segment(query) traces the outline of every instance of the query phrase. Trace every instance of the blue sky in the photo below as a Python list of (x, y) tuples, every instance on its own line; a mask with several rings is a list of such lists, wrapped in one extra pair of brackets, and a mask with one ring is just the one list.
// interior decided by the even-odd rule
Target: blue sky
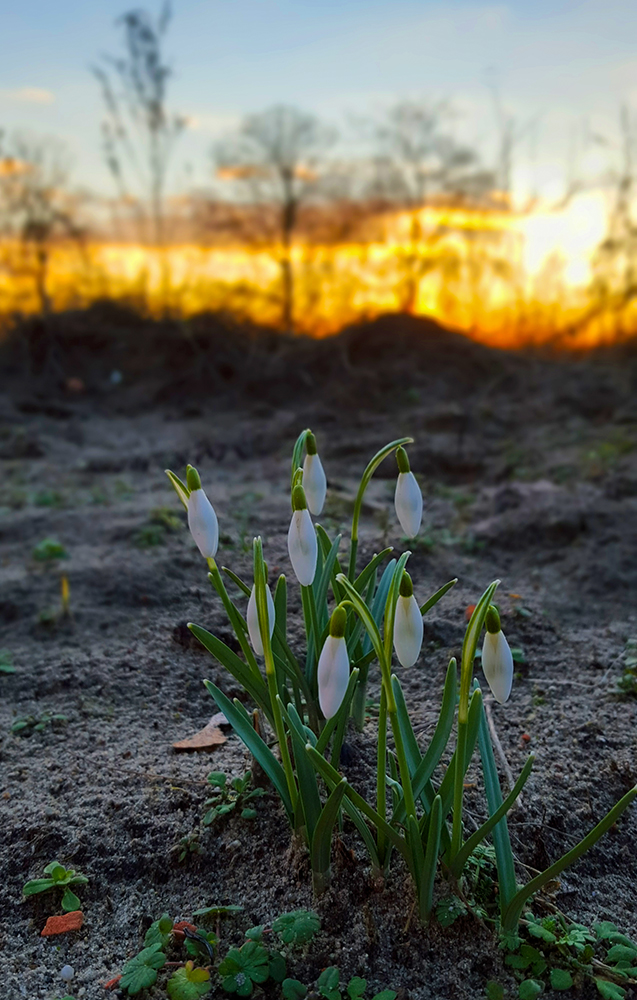
[[(517, 178), (520, 188), (534, 180), (548, 193), (558, 193), (569, 155), (577, 157), (586, 128), (615, 141), (620, 101), (632, 102), (637, 112), (637, 6), (633, 0), (548, 0), (511, 2), (380, 0), (173, 0), (174, 13), (165, 48), (175, 71), (170, 90), (171, 107), (192, 117), (193, 124), (175, 154), (172, 186), (186, 182), (186, 163), (197, 183), (204, 183), (210, 174), (208, 151), (213, 140), (247, 113), (283, 100), (307, 108), (337, 123), (346, 121), (346, 113), (362, 114), (381, 109), (400, 97), (449, 98), (458, 108), (457, 132), (480, 146), (486, 158), (493, 154), (493, 111), (487, 80), (497, 80), (503, 102), (520, 124), (535, 122), (517, 152)], [(117, 53), (119, 41), (115, 18), (134, 4), (118, 0), (25, 0), (3, 5), (0, 42), (0, 127), (60, 135), (73, 153), (75, 183), (108, 192), (110, 181), (99, 154), (100, 95), (89, 69), (102, 52)], [(584, 154), (577, 168), (589, 173), (600, 170), (614, 151), (611, 146)], [(156, 12), (158, 2), (139, 3)]]

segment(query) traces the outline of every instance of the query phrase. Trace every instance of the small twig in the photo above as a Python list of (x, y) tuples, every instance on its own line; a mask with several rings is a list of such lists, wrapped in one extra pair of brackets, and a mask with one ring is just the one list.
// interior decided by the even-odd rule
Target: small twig
[[(491, 703), (492, 699), (489, 697), (484, 701), (486, 715), (493, 744), (495, 748), (504, 770), (508, 784), (509, 790), (513, 789), (515, 783), (512, 771), (506, 757), (501, 743), (496, 731), (491, 711)], [(522, 807), (522, 796), (520, 792), (511, 809)]]

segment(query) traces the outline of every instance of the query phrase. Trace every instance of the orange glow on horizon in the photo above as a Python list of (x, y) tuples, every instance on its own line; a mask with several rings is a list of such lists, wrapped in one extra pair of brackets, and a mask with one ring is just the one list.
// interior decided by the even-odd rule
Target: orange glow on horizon
[[(384, 214), (373, 219), (373, 233), (368, 240), (335, 244), (295, 243), (291, 252), (294, 281), (295, 331), (325, 337), (351, 323), (393, 310), (430, 317), (479, 341), (506, 348), (550, 341), (569, 331), (569, 344), (583, 348), (617, 336), (612, 323), (601, 317), (582, 324), (590, 309), (590, 290), (595, 252), (607, 230), (607, 205), (601, 191), (576, 196), (561, 210), (539, 209), (526, 214), (509, 211), (436, 206)], [(245, 320), (277, 326), (281, 315), (280, 259), (276, 247), (173, 245), (161, 250), (128, 243), (93, 242), (78, 247), (66, 242), (50, 246), (44, 267), (34, 248), (0, 243), (0, 317), (37, 311), (41, 306), (42, 277), (52, 309), (80, 308), (105, 297), (127, 301), (155, 314), (169, 313), (187, 316), (203, 311), (226, 310)]]

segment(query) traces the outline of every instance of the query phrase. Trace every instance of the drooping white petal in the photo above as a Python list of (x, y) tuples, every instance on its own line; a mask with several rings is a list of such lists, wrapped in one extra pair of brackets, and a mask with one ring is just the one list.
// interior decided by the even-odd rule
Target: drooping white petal
[(513, 659), (510, 647), (502, 631), (495, 633), (486, 632), (483, 645), (482, 656), (482, 669), (494, 697), (500, 704), (504, 704), (508, 699), (512, 688), (513, 672)]
[(422, 518), (423, 503), (421, 490), (412, 471), (398, 474), (395, 495), (395, 508), (398, 519), (403, 529), (408, 537), (414, 537), (418, 534)]
[(214, 558), (218, 547), (219, 530), (217, 518), (213, 507), (202, 488), (192, 491), (188, 499), (188, 524), (194, 540), (203, 558)]
[[(256, 654), (262, 656), (264, 652), (259, 625), (256, 597), (256, 586), (253, 585), (247, 608), (246, 620), (251, 643)], [(268, 613), (269, 633), (271, 639), (274, 630), (276, 613), (272, 595), (269, 586), (266, 585), (266, 596)]]
[(300, 584), (308, 587), (313, 581), (316, 569), (317, 557), (317, 540), (315, 531), (308, 509), (302, 509), (293, 512), (288, 535), (288, 551), (294, 572)]
[(310, 512), (316, 516), (320, 515), (325, 501), (327, 484), (324, 470), (318, 454), (307, 454), (304, 461), (302, 482)]
[(320, 707), (326, 719), (330, 719), (336, 714), (342, 703), (349, 681), (350, 672), (349, 667), (349, 658), (345, 638), (328, 635), (319, 658), (317, 673), (319, 700)]
[(399, 596), (397, 600), (394, 627), (394, 648), (399, 661), (403, 667), (411, 667), (417, 660), (421, 649), (423, 638), (423, 619), (417, 602), (413, 594), (409, 597)]

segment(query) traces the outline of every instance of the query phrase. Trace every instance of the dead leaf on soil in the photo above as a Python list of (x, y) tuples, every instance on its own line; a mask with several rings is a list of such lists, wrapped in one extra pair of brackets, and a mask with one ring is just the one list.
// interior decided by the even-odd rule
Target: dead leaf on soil
[(206, 726), (189, 738), (173, 743), (173, 748), (179, 752), (187, 752), (210, 751), (226, 742), (227, 738), (220, 729), (220, 725), (229, 725), (223, 713), (217, 713), (211, 718)]

